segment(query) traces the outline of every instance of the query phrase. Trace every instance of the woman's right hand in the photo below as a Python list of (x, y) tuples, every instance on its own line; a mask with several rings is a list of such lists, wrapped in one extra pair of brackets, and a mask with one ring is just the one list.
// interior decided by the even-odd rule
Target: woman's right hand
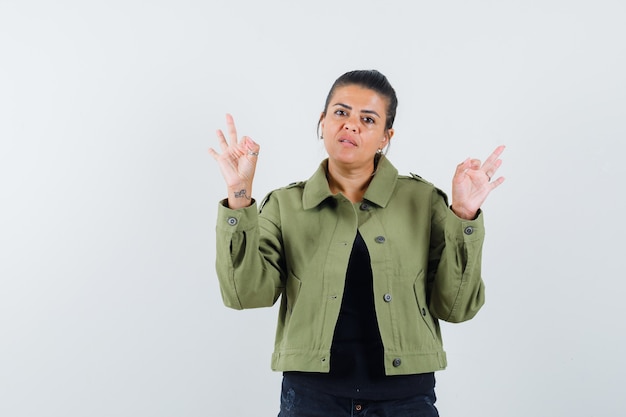
[(244, 136), (239, 141), (233, 118), (230, 114), (226, 114), (226, 120), (230, 144), (226, 139), (224, 134), (221, 129), (217, 129), (217, 135), (221, 151), (221, 154), (216, 151), (212, 148), (209, 148), (209, 152), (213, 158), (217, 161), (227, 186), (228, 192), (228, 201), (229, 207), (235, 209), (249, 206), (251, 203), (252, 185), (257, 163), (260, 146), (254, 142), (251, 138)]

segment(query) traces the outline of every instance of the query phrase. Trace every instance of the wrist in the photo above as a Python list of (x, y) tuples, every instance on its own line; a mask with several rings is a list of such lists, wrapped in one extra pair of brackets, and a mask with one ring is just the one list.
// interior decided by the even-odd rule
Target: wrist
[(462, 208), (455, 207), (453, 203), (450, 207), (450, 208), (456, 216), (464, 220), (475, 220), (478, 212), (476, 211), (471, 212)]
[(251, 186), (243, 185), (234, 187), (230, 186), (227, 188), (228, 204), (229, 208), (233, 209), (237, 209), (247, 207), (252, 204), (251, 190)]

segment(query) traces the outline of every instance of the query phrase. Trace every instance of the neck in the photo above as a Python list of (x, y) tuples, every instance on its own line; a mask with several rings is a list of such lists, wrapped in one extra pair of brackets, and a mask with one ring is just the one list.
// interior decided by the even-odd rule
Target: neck
[(375, 165), (373, 162), (370, 166), (354, 169), (347, 167), (341, 167), (334, 164), (329, 160), (327, 171), (327, 177), (330, 190), (334, 194), (341, 193), (354, 203), (362, 201), (364, 195), (370, 183), (375, 172)]

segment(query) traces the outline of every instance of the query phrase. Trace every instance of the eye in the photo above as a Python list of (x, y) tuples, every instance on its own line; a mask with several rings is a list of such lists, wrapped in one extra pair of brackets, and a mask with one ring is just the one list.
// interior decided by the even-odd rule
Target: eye
[(367, 116), (365, 116), (361, 119), (367, 124), (374, 124), (375, 122), (376, 121), (372, 118)]
[(338, 109), (334, 111), (334, 114), (338, 116), (343, 116), (347, 115), (346, 111), (342, 109)]

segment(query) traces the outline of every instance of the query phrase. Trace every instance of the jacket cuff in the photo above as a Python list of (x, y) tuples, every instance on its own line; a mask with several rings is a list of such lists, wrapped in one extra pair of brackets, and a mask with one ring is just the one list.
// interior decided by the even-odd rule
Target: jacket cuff
[(446, 233), (452, 238), (458, 241), (470, 242), (483, 240), (485, 235), (484, 224), (484, 219), (482, 214), (482, 210), (479, 209), (475, 219), (469, 220), (461, 219), (449, 208), (447, 212), (446, 223)]
[(258, 211), (256, 202), (253, 198), (251, 205), (247, 207), (239, 209), (230, 209), (227, 204), (227, 198), (218, 203), (218, 208), (217, 229), (233, 233), (237, 231), (248, 230), (254, 228), (258, 223)]

